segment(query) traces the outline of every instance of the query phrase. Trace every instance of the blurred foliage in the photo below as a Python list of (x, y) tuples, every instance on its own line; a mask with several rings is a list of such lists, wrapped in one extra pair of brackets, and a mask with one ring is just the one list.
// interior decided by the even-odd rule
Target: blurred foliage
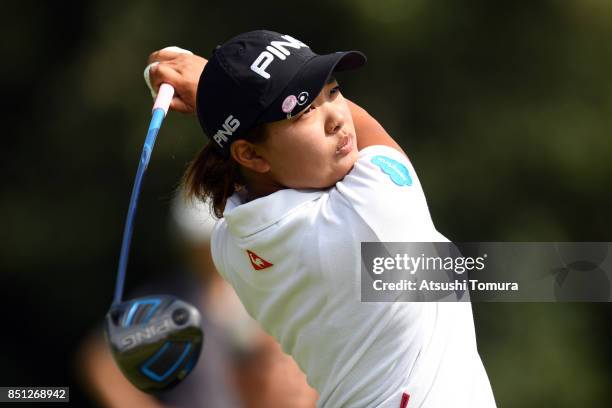
[[(370, 62), (359, 72), (338, 75), (345, 94), (368, 109), (404, 147), (419, 172), (436, 225), (449, 238), (460, 241), (612, 241), (611, 145), (612, 113), (612, 2), (601, 0), (491, 2), (483, 0), (462, 1), (342, 0), (333, 2), (277, 3), (183, 1), (179, 3), (140, 1), (10, 2), (3, 6), (2, 29), (4, 63), (0, 65), (6, 107), (2, 117), (9, 127), (2, 139), (0, 218), (4, 233), (0, 253), (3, 277), (0, 289), (3, 351), (0, 355), (0, 383), (4, 385), (44, 384), (71, 385), (76, 405), (90, 404), (79, 392), (71, 357), (82, 335), (103, 316), (111, 300), (124, 217), (152, 103), (141, 76), (148, 52), (170, 45), (179, 45), (206, 56), (215, 45), (242, 31), (263, 28), (290, 33), (321, 53), (354, 48), (366, 52)], [(610, 406), (610, 306), (606, 304), (474, 304), (480, 349), (500, 407)], [(176, 261), (166, 226), (169, 200), (186, 165), (205, 141), (194, 118), (173, 113), (163, 125), (143, 187), (132, 248), (128, 284), (172, 272)]]

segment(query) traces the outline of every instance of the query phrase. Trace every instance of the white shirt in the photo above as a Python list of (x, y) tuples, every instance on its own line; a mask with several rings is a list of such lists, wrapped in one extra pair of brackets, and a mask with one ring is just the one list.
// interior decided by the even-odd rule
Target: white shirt
[(408, 407), (494, 407), (495, 403), (487, 376), (477, 351), (470, 302), (452, 303), (361, 303), (360, 298), (360, 243), (370, 241), (430, 242), (449, 241), (435, 230), (420, 183), (408, 158), (396, 150), (385, 146), (371, 146), (359, 151), (359, 158), (350, 172), (329, 190), (281, 190), (245, 204), (237, 193), (229, 199), (222, 219), (215, 228), (212, 239), (213, 259), (220, 273), (233, 286), (248, 312), (280, 343), (284, 351), (294, 358), (320, 396), (318, 407), (399, 407), (403, 392), (410, 394)]

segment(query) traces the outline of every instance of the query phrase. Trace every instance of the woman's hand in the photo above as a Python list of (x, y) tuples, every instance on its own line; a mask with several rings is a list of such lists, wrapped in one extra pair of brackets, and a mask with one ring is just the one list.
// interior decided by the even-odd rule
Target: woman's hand
[(208, 60), (196, 55), (189, 54), (162, 49), (154, 52), (148, 58), (148, 64), (159, 62), (150, 68), (149, 73), (152, 88), (157, 92), (161, 83), (168, 83), (174, 87), (175, 93), (169, 109), (184, 113), (195, 113), (196, 96), (197, 88), (200, 76)]

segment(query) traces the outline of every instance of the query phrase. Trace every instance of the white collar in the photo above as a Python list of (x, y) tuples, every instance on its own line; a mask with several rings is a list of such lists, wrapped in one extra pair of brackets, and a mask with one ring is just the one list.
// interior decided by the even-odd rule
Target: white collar
[(283, 189), (266, 196), (258, 198), (245, 204), (243, 194), (235, 193), (228, 199), (223, 215), (232, 235), (243, 238), (256, 233), (279, 221), (295, 209), (307, 203), (317, 199), (327, 191), (310, 189), (305, 190)]

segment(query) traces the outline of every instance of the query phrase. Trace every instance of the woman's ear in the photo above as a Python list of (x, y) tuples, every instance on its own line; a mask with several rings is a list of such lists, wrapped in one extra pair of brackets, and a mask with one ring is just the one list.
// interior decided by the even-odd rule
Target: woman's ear
[(235, 140), (230, 147), (230, 151), (233, 158), (238, 164), (258, 173), (267, 173), (270, 169), (270, 165), (267, 160), (258, 154), (256, 147), (254, 144), (243, 139)]

